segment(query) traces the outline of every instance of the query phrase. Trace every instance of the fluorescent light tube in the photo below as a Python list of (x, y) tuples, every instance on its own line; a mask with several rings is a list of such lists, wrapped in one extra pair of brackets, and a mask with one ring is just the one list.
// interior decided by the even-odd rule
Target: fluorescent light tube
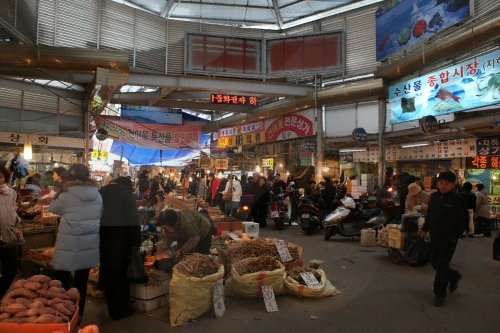
[(427, 146), (430, 144), (425, 142), (426, 143), (417, 143), (411, 144), (401, 145), (401, 148), (409, 148), (416, 147)]

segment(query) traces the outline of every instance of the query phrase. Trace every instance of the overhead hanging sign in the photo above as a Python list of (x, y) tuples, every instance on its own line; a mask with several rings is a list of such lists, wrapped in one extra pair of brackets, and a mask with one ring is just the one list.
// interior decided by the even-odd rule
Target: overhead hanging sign
[(150, 106), (128, 105), (122, 104), (120, 109), (121, 111), (121, 116), (126, 120), (132, 121), (140, 123), (155, 124), (163, 124), (182, 125), (183, 116), (181, 110), (182, 109), (165, 108), (167, 107)]
[(500, 84), (500, 50), (492, 52), (425, 75), (389, 87), (389, 96), (388, 110), (391, 124), (414, 120), (427, 116), (434, 116), (477, 108), (498, 103)]
[(271, 119), (266, 121), (266, 130), (265, 134), (266, 142), (270, 142), (290, 139), (310, 136), (315, 135), (315, 131), (314, 124), (312, 120), (313, 115), (313, 111), (307, 111), (301, 114), (297, 113), (287, 114), (278, 118)]
[(117, 117), (99, 117), (95, 120), (97, 128), (103, 128), (108, 132), (109, 136), (119, 141), (127, 143), (131, 145), (152, 149), (165, 150), (194, 149), (200, 149), (201, 126), (179, 126), (151, 124), (141, 124), (129, 121), (121, 120)]
[(449, 27), (454, 25), (470, 16), (470, 4), (468, 0), (455, 1), (441, 0), (386, 0), (379, 8), (376, 12), (376, 60), (378, 61), (395, 53), (405, 49), (412, 45), (420, 42)]
[(80, 149), (84, 149), (85, 145), (84, 139), (64, 137), (50, 136), (38, 134), (32, 134), (9, 132), (0, 132), (0, 143), (4, 143), (10, 145), (24, 145), (25, 141), (30, 141), (33, 148), (63, 148)]
[(257, 144), (265, 142), (265, 132), (264, 121), (259, 121), (257, 122), (240, 125), (219, 129), (217, 134), (218, 139), (217, 144), (219, 149), (220, 148), (238, 146), (244, 145)]
[(214, 104), (218, 104), (241, 105), (246, 105), (257, 106), (258, 104), (258, 97), (254, 96), (229, 95), (225, 94), (211, 94), (211, 103)]

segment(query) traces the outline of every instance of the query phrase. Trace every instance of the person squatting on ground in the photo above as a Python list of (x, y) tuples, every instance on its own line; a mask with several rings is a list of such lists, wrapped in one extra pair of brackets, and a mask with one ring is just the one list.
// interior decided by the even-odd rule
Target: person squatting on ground
[(202, 254), (209, 254), (212, 237), (212, 225), (208, 219), (197, 211), (186, 210), (178, 211), (172, 209), (168, 209), (160, 213), (157, 222), (158, 226), (162, 226), (166, 235), (167, 247), (169, 247), (173, 241), (177, 241), (177, 246), (173, 257), (177, 258), (185, 255), (191, 252), (196, 252)]
[(425, 237), (428, 231), (430, 235), (430, 246), (429, 248), (431, 264), (436, 271), (433, 288), (435, 297), (432, 305), (440, 307), (444, 305), (445, 300), (447, 293), (447, 288), (450, 293), (455, 291), (462, 276), (460, 272), (450, 267), (450, 263), (453, 257), (459, 239), (465, 230), (469, 220), (469, 216), (466, 202), (464, 198), (454, 190), (456, 179), (456, 175), (450, 171), (439, 172), (437, 186), (438, 190), (432, 194), (424, 224), (417, 234), (421, 237)]

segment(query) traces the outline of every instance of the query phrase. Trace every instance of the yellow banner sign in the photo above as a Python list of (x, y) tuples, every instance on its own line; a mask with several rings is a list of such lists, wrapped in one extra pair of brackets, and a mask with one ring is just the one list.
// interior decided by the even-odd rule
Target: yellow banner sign
[(258, 132), (256, 133), (246, 134), (226, 137), (218, 138), (218, 147), (221, 148), (237, 146), (256, 144), (265, 142), (265, 132)]
[(228, 169), (228, 159), (215, 159), (215, 166), (214, 164), (215, 169)]

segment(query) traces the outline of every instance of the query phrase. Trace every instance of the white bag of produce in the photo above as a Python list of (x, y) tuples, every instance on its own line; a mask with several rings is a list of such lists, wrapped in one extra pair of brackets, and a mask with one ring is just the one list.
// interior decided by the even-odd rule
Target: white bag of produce
[(221, 264), (218, 271), (214, 274), (206, 276), (202, 278), (190, 277), (180, 273), (176, 266), (174, 266), (169, 287), (170, 313), (170, 320), (171, 326), (176, 326), (198, 317), (212, 309), (213, 307), (211, 290), (212, 286), (218, 283), (223, 284), (224, 268)]
[(248, 258), (232, 264), (231, 275), (227, 280), (225, 284), (225, 294), (233, 296), (238, 296), (248, 298), (257, 298), (262, 297), (262, 286), (272, 286), (275, 295), (281, 295), (287, 292), (283, 283), (285, 278), (285, 268), (276, 258), (275, 261), (276, 270), (261, 270), (257, 272), (245, 274), (239, 274), (237, 267), (239, 265), (251, 262), (261, 262), (263, 257), (256, 257), (254, 258)]
[(284, 282), (287, 292), (295, 295), (301, 297), (316, 298), (320, 298), (329, 296), (333, 296), (342, 293), (337, 289), (336, 289), (326, 277), (325, 272), (321, 269), (310, 269), (313, 273), (315, 272), (321, 276), (319, 283), (320, 283), (320, 287), (316, 288), (310, 287), (306, 285), (300, 283), (289, 275), (287, 275)]

